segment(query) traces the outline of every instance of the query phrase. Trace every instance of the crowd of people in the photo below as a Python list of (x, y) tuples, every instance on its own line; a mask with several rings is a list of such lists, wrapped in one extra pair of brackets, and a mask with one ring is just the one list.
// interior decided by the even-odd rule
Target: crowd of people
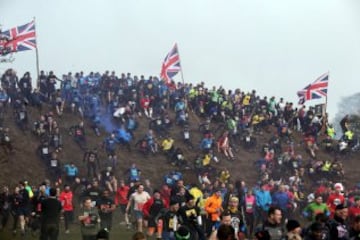
[[(31, 131), (39, 142), (37, 153), (49, 172), (49, 179), (35, 186), (23, 180), (13, 189), (6, 185), (0, 197), (1, 228), (6, 229), (9, 218), (13, 217), (13, 234), (17, 233), (19, 226), (21, 234), (25, 234), (27, 229), (40, 229), (40, 239), (55, 239), (59, 234), (60, 218), (64, 220), (64, 233), (68, 234), (74, 221), (74, 202), (81, 202), (81, 210), (77, 211), (76, 221), (81, 223), (81, 234), (84, 239), (107, 239), (113, 227), (114, 214), (120, 215), (121, 223), (128, 228), (136, 230), (135, 239), (147, 238), (168, 239), (303, 239), (356, 239), (360, 232), (360, 193), (355, 183), (344, 183), (343, 157), (357, 151), (359, 147), (358, 139), (351, 128), (349, 116), (345, 116), (340, 123), (343, 135), (338, 140), (333, 125), (329, 123), (326, 115), (320, 114), (312, 107), (297, 107), (283, 99), (261, 97), (255, 91), (227, 90), (221, 87), (208, 88), (205, 84), (167, 83), (155, 77), (133, 76), (129, 73), (116, 76), (115, 72), (66, 74), (59, 78), (52, 72), (40, 72), (38, 89), (33, 87), (30, 73), (25, 73), (20, 79), (12, 68), (1, 76), (0, 105), (0, 144), (6, 154), (15, 154), (9, 127), (4, 124), (4, 118), (11, 113), (20, 131)], [(138, 150), (139, 158), (150, 155), (164, 156), (173, 171), (166, 175), (162, 184), (154, 189), (150, 180), (143, 179), (140, 169), (134, 162), (125, 173), (119, 171), (118, 154)], [(64, 163), (59, 157), (66, 148), (63, 134), (70, 134), (84, 155), (85, 174), (74, 161)], [(253, 167), (257, 173), (257, 179), (242, 179), (241, 174), (224, 167), (222, 162), (228, 160), (233, 166), (242, 161), (254, 161)], [(99, 148), (88, 147), (87, 132), (90, 128), (99, 137), (106, 135)], [(61, 120), (66, 114), (73, 114), (81, 119), (64, 132)], [(135, 142), (135, 134), (139, 134), (140, 118), (145, 118), (148, 125), (146, 133)], [(200, 125), (196, 129), (201, 139), (196, 143), (193, 138), (194, 123), (190, 120), (196, 119)], [(192, 171), (198, 182), (190, 182), (182, 176), (184, 171)], [(29, 119), (28, 108), (38, 109), (39, 115), (37, 119)], [(238, 151), (249, 151), (255, 159), (242, 159)], [(190, 159), (185, 150), (196, 152), (196, 159)], [(183, 144), (177, 144), (175, 134), (182, 136)], [(299, 148), (304, 148), (306, 155), (299, 154)], [(106, 154), (107, 159), (101, 159), (100, 152)]]

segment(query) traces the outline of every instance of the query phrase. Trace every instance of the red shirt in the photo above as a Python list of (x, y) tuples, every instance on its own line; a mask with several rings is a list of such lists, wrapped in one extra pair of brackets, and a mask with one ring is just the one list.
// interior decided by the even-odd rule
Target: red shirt
[(115, 200), (115, 204), (118, 205), (126, 205), (128, 202), (127, 196), (130, 188), (129, 187), (129, 186), (124, 185), (126, 186), (120, 187), (118, 188), (116, 193)]
[(148, 109), (150, 106), (150, 99), (148, 98), (142, 98), (140, 101), (140, 106), (144, 109)]
[(59, 197), (60, 202), (61, 200), (62, 206), (64, 211), (73, 211), (73, 194), (70, 190), (69, 192), (62, 191)]
[(324, 194), (327, 190), (327, 189), (324, 185), (320, 185), (322, 186), (319, 186), (315, 193), (315, 195), (320, 195)]
[(340, 204), (344, 204), (344, 200), (345, 200), (344, 196), (338, 193), (333, 193), (328, 197), (327, 201), (327, 205), (331, 213), (331, 215), (332, 217), (335, 211), (336, 206)]
[(162, 200), (163, 198), (165, 208), (168, 208), (170, 206), (171, 190), (170, 188), (164, 188), (162, 189), (161, 189), (160, 193)]
[(359, 215), (360, 215), (360, 206), (353, 206), (349, 208), (349, 216), (350, 218), (354, 218)]

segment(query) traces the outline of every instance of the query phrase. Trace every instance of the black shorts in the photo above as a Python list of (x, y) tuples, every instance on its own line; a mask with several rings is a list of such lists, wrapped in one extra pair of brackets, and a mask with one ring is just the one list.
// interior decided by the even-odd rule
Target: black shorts
[(30, 214), (30, 209), (26, 207), (19, 207), (16, 211), (16, 215), (19, 216), (29, 216)]

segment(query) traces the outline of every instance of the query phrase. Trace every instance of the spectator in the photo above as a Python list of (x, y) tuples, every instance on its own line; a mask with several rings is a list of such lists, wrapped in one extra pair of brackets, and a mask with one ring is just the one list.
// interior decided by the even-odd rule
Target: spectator
[(47, 239), (55, 240), (58, 238), (59, 232), (59, 227), (60, 215), (62, 208), (62, 206), (59, 200), (57, 200), (57, 194), (56, 189), (52, 188), (51, 187), (49, 197), (42, 202), (41, 205), (41, 231), (40, 240), (49, 240)]
[(32, 80), (29, 72), (26, 72), (23, 77), (22, 77), (18, 83), (18, 87), (19, 87), (22, 93), (27, 100), (28, 101), (32, 100), (31, 99), (32, 84)]
[(340, 122), (341, 130), (342, 128), (342, 133), (345, 134), (345, 132), (349, 130), (349, 128), (350, 118), (348, 114), (344, 116)]

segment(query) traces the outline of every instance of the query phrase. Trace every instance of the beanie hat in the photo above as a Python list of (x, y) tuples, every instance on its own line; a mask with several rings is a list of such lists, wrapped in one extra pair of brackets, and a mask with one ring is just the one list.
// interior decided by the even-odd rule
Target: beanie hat
[(286, 225), (287, 231), (289, 232), (299, 227), (300, 227), (300, 225), (298, 221), (290, 219), (290, 221), (289, 219)]
[(314, 222), (316, 223), (311, 224), (310, 229), (311, 232), (315, 232), (322, 231), (324, 228), (322, 224), (318, 222)]
[(170, 206), (174, 205), (178, 203), (180, 203), (175, 199), (171, 199), (170, 202)]
[(186, 197), (186, 202), (190, 201), (191, 200), (195, 199), (193, 195), (191, 194), (187, 194)]
[(234, 196), (230, 198), (230, 201), (235, 202), (239, 202), (239, 198)]
[(334, 189), (339, 189), (337, 190), (343, 191), (344, 189), (343, 185), (341, 183), (337, 183), (335, 184), (334, 185)]
[(191, 235), (189, 230), (188, 228), (184, 226), (180, 226), (178, 230), (175, 233), (175, 239), (178, 240), (186, 240), (190, 239)]

